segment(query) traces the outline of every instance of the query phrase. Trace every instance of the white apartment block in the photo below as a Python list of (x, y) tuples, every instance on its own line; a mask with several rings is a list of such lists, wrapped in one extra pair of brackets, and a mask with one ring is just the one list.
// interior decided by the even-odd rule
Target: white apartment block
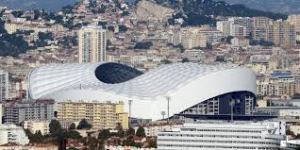
[(101, 28), (102, 27), (94, 26), (88, 26), (81, 28), (78, 32), (78, 58), (80, 63), (85, 63), (92, 62), (90, 63), (106, 61), (106, 45), (107, 43), (106, 30)]
[(0, 124), (0, 145), (1, 145), (9, 143), (14, 143), (22, 145), (25, 145), (29, 143), (29, 141), (28, 137), (27, 137), (25, 132), (22, 127), (19, 127), (13, 124)]
[(241, 122), (233, 122), (233, 123), (218, 121), (205, 121), (191, 124), (189, 123), (185, 124), (181, 129), (177, 131), (167, 132), (160, 132), (158, 135), (157, 146), (158, 144), (158, 150), (228, 150), (254, 150), (258, 149), (263, 150), (271, 150), (279, 148), (281, 140), (285, 140), (286, 138), (285, 134), (286, 130), (285, 128), (286, 124), (285, 122), (247, 122), (249, 121)]
[(38, 132), (39, 131), (40, 131), (42, 135), (45, 135), (49, 134), (50, 130), (49, 132), (49, 127), (50, 121), (46, 120), (47, 121), (31, 120), (28, 120), (24, 121), (24, 129), (29, 129), (33, 134)]
[(2, 70), (0, 70), (0, 102), (4, 101), (4, 100), (8, 99), (9, 94), (9, 90), (8, 85), (9, 87), (8, 73)]

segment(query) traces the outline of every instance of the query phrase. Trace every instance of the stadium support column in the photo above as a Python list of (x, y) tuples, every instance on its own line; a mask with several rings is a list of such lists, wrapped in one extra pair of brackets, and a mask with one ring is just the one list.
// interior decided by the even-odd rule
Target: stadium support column
[(233, 99), (229, 101), (230, 107), (231, 105), (231, 122), (233, 122), (234, 118), (234, 106), (239, 103), (240, 103), (240, 100), (238, 99)]
[(169, 121), (170, 115), (169, 117), (170, 113), (169, 111), (170, 107), (170, 102), (171, 98), (168, 96), (166, 97), (167, 103), (167, 123), (169, 123)]
[(131, 127), (131, 108), (133, 100), (129, 100), (128, 102), (129, 106), (129, 127)]

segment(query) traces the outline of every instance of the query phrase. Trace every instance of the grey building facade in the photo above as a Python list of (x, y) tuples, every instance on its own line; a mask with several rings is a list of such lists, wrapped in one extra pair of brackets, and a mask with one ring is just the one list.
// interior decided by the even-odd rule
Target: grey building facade
[(6, 123), (20, 124), (21, 123), (25, 120), (50, 120), (54, 118), (54, 105), (55, 101), (53, 100), (25, 100), (27, 101), (17, 102), (11, 102), (3, 103), (3, 122)]

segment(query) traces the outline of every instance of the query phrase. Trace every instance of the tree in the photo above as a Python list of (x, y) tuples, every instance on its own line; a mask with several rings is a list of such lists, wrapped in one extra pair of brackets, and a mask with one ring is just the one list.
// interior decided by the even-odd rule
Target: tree
[(123, 142), (123, 146), (135, 146), (136, 144), (131, 136), (130, 138), (126, 138)]
[(287, 130), (286, 131), (286, 135), (295, 136), (294, 132), (289, 129)]
[(100, 26), (104, 29), (106, 28), (107, 22), (105, 22), (99, 21), (98, 24)]
[(92, 127), (92, 125), (88, 123), (89, 122), (85, 119), (82, 119), (79, 123), (77, 127), (77, 129), (91, 129)]
[(235, 37), (231, 36), (227, 36), (226, 39), (226, 41), (225, 42), (229, 44), (231, 44), (231, 40)]
[(74, 147), (70, 147), (70, 148), (67, 149), (70, 150), (80, 150)]
[(153, 44), (151, 43), (153, 42), (140, 42), (136, 43), (136, 45), (134, 47), (134, 49), (150, 49)]
[(130, 126), (126, 133), (127, 136), (131, 136), (130, 135), (134, 136), (135, 134), (135, 130), (131, 127)]
[(182, 59), (182, 63), (190, 62), (189, 61), (189, 59), (185, 57), (185, 58)]
[(76, 125), (73, 123), (72, 123), (69, 128), (69, 130), (73, 130), (76, 129)]
[(182, 44), (180, 44), (173, 47), (175, 48), (179, 48), (181, 52), (181, 53), (185, 52), (185, 49)]
[(122, 126), (121, 123), (118, 123), (117, 127), (115, 128), (118, 130), (117, 135), (118, 137), (123, 138), (125, 135), (125, 131), (124, 131)]
[(49, 123), (49, 128), (51, 136), (53, 137), (57, 137), (62, 134), (62, 128), (60, 122), (56, 120), (51, 120), (50, 125)]
[(122, 32), (126, 32), (127, 31), (127, 27), (124, 25), (120, 25), (119, 27), (119, 31)]
[(110, 31), (114, 32), (115, 30), (113, 26), (108, 26), (108, 28), (106, 28)]
[(171, 60), (165, 59), (161, 61), (163, 64), (171, 64), (173, 62), (169, 61)]
[(149, 142), (149, 147), (151, 148), (154, 147), (152, 148), (157, 148), (157, 140), (152, 140), (152, 138)]
[(12, 15), (17, 18), (22, 16), (24, 13), (23, 11), (19, 11), (17, 10), (18, 11), (14, 11), (13, 10)]
[(300, 94), (299, 93), (295, 93), (292, 98), (293, 99), (300, 99)]
[(137, 128), (136, 136), (141, 137), (146, 137), (145, 131), (143, 127), (141, 126), (139, 126), (138, 130)]
[(73, 130), (68, 132), (67, 131), (66, 137), (72, 139), (81, 139), (82, 137), (79, 132)]
[(107, 129), (102, 130), (100, 133), (99, 131), (98, 138), (98, 139), (105, 140), (109, 138), (110, 136), (110, 131)]

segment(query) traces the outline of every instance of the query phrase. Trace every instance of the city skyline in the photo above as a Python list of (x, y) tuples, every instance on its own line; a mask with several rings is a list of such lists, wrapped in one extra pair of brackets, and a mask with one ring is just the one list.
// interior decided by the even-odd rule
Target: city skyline
[[(35, 150), (162, 150), (222, 150), (227, 149), (236, 150), (247, 149), (290, 150), (300, 149), (300, 16), (295, 9), (297, 3), (279, 1), (282, 8), (277, 8), (276, 3), (260, 2), (264, 6), (254, 9), (252, 5), (257, 4), (256, 0), (251, 4), (243, 2), (253, 8), (241, 5), (233, 5), (221, 0), (143, 0), (137, 1), (115, 0), (81, 0), (65, 6), (60, 5), (66, 1), (41, 3), (37, 0), (20, 1), (13, 5), (23, 4), (22, 9), (14, 9), (11, 4), (0, 1), (0, 139), (0, 150)], [(42, 9), (43, 5), (49, 5), (49, 9), (55, 10)]]

